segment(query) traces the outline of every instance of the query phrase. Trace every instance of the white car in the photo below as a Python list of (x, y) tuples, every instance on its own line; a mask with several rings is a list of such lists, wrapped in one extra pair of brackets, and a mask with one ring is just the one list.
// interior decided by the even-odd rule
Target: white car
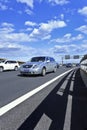
[(38, 57), (32, 57), (30, 61), (25, 63), (26, 64), (21, 65), (19, 69), (20, 73), (23, 75), (37, 74), (41, 74), (43, 76), (48, 72), (56, 72), (57, 67), (56, 60), (55, 62), (54, 58), (46, 56), (40, 56)]
[(0, 62), (0, 72), (3, 72), (5, 70), (16, 70), (14, 71), (18, 70), (19, 66), (18, 62), (13, 60), (3, 60), (1, 61)]

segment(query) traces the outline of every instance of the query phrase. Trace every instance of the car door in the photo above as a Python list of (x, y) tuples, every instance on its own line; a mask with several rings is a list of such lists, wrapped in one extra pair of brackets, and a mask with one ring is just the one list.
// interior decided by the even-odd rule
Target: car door
[(16, 62), (14, 61), (10, 61), (10, 69), (13, 70), (14, 69), (16, 65), (15, 66)]
[(10, 61), (6, 61), (4, 67), (5, 70), (9, 70), (11, 68), (11, 64)]
[(50, 72), (52, 67), (51, 64), (50, 57), (47, 57), (46, 60), (46, 68), (47, 72)]
[(54, 59), (55, 58), (50, 58), (51, 64), (51, 71), (54, 71), (54, 68), (57, 67), (56, 63)]

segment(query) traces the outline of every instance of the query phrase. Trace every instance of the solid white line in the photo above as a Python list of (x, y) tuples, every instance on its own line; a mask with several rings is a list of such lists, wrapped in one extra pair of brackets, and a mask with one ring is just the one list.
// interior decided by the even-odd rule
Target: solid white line
[(58, 79), (71, 71), (72, 69), (68, 71), (67, 71), (64, 73), (60, 75), (49, 81), (42, 85), (31, 91), (20, 97), (8, 104), (0, 108), (0, 116), (1, 116), (10, 110), (18, 105), (32, 96), (46, 87)]

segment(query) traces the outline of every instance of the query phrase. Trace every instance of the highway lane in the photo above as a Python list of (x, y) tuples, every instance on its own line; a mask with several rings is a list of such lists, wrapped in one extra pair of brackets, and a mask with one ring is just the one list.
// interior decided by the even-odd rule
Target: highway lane
[(0, 74), (0, 107), (1, 107), (9, 103), (19, 97), (32, 90), (48, 81), (61, 74), (70, 69), (69, 67), (69, 69), (65, 67), (60, 67), (57, 71), (56, 73), (50, 73), (45, 76), (46, 77), (38, 76), (20, 76), (19, 72), (17, 71), (8, 71), (1, 73)]
[(30, 98), (13, 109), (6, 113), (1, 117), (1, 123), (0, 121), (1, 130), (61, 130), (86, 130), (87, 128), (87, 88), (84, 83), (83, 80), (83, 78), (81, 76), (84, 74), (81, 74), (79, 69), (76, 69), (71, 72), (57, 80), (41, 91), (34, 95)]

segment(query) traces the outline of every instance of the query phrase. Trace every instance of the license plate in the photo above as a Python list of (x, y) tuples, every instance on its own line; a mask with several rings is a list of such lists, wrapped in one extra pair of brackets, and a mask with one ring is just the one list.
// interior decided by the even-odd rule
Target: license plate
[(29, 72), (29, 70), (27, 69), (25, 69), (24, 72)]

